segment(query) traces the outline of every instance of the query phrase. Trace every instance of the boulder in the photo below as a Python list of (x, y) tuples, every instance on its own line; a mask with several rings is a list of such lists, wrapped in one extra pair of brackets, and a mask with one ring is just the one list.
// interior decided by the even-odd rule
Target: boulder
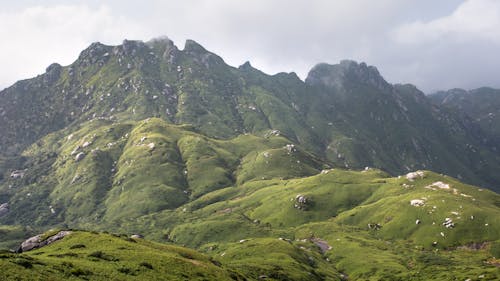
[(4, 203), (0, 205), (0, 217), (8, 213), (9, 209), (9, 205), (8, 203)]
[(407, 180), (412, 181), (417, 180), (415, 179), (423, 178), (424, 176), (424, 172), (422, 171), (414, 171), (416, 172), (411, 172), (407, 174), (406, 175)]
[(75, 161), (77, 161), (77, 162), (82, 160), (85, 156), (85, 153), (82, 152), (78, 153), (75, 157)]
[(58, 233), (52, 236), (51, 236), (44, 240), (42, 240), (42, 235), (40, 234), (29, 238), (23, 242), (22, 243), (20, 247), (19, 252), (24, 252), (43, 247), (63, 238), (68, 235), (71, 234), (71, 231), (59, 231)]
[(425, 201), (421, 199), (414, 199), (410, 201), (410, 203), (411, 205), (416, 207), (421, 206), (423, 206), (425, 203)]
[(13, 179), (19, 179), (24, 177), (25, 173), (25, 171), (23, 170), (15, 170), (11, 172), (10, 177)]

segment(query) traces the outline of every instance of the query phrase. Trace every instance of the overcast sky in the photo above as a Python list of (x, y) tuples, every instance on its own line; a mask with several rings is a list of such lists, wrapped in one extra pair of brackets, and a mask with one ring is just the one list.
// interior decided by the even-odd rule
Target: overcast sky
[(1, 7), (0, 16), (0, 89), (9, 86), (18, 80), (32, 77), (44, 72), (46, 67), (54, 61), (66, 66), (73, 62), (84, 48), (96, 41), (112, 45), (120, 44), (123, 39), (137, 39), (146, 41), (154, 37), (167, 36), (182, 50), (185, 39), (193, 39), (209, 50), (219, 55), (230, 65), (237, 66), (248, 60), (256, 67), (270, 74), (295, 71), (301, 78), (305, 78), (309, 69), (319, 62), (336, 63), (343, 59), (352, 59), (376, 66), (389, 83), (412, 83), (426, 92), (457, 87), (469, 89), (484, 86), (500, 87), (500, 1), (494, 0), (261, 0), (186, 0), (179, 1), (159, 0), (87, 0), (44, 0), (0, 0)]

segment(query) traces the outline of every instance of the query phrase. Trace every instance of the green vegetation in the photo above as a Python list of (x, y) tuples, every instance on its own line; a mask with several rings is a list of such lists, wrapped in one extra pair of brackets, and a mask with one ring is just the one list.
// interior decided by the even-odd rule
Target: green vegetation
[[(0, 93), (0, 248), (17, 250), (22, 240), (42, 232), (41, 241), (46, 241), (62, 229), (79, 229), (68, 236), (45, 247), (22, 253), (0, 252), (1, 279), (14, 280), (364, 280), (499, 280), (500, 236), (500, 197), (496, 192), (463, 183), (467, 182), (498, 189), (500, 160), (492, 118), (469, 121), (485, 109), (483, 100), (463, 113), (447, 98), (438, 107), (412, 85), (389, 85), (375, 68), (349, 61), (334, 65), (321, 64), (313, 68), (304, 83), (294, 73), (269, 76), (245, 64), (237, 69), (226, 65), (222, 59), (191, 40), (181, 51), (169, 40), (163, 39), (150, 42), (126, 41), (121, 46), (90, 45), (71, 66), (51, 65), (43, 75), (19, 82)], [(129, 238), (131, 234), (142, 234), (146, 239)]]

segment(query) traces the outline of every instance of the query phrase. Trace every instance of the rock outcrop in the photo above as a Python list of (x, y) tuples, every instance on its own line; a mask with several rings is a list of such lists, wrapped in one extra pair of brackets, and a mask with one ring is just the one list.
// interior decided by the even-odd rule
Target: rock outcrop
[(29, 238), (23, 242), (18, 250), (18, 252), (24, 252), (43, 247), (63, 238), (68, 235), (71, 234), (71, 231), (59, 231), (58, 233), (49, 237), (45, 239), (44, 240), (41, 234)]

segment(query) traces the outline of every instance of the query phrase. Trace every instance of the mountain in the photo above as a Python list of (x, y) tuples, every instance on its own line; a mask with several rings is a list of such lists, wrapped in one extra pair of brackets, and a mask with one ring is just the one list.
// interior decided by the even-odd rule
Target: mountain
[(493, 141), (492, 145), (496, 151), (500, 138), (500, 121), (499, 117), (500, 99), (500, 90), (484, 87), (468, 91), (461, 89), (454, 89), (447, 91), (443, 91), (432, 94), (429, 96), (432, 102), (440, 106), (466, 115), (470, 117), (474, 123), (481, 127), (484, 132), (488, 133)]
[[(115, 122), (143, 120), (154, 116), (173, 124), (191, 124), (200, 134), (219, 139), (229, 139), (245, 133), (263, 136), (269, 131), (277, 130), (296, 144), (302, 145), (309, 151), (337, 166), (360, 169), (366, 166), (380, 168), (394, 175), (418, 169), (429, 169), (458, 177), (467, 182), (495, 189), (500, 181), (496, 171), (500, 162), (498, 152), (494, 151), (487, 134), (469, 118), (453, 114), (434, 105), (412, 85), (391, 85), (385, 81), (374, 67), (346, 60), (337, 65), (320, 64), (313, 68), (304, 83), (293, 73), (281, 73), (271, 76), (254, 69), (248, 62), (238, 68), (229, 67), (222, 59), (190, 39), (181, 51), (169, 39), (157, 39), (146, 43), (126, 40), (120, 46), (111, 46), (95, 43), (81, 53), (74, 63), (66, 67), (55, 64), (48, 67), (46, 73), (35, 78), (18, 82), (0, 93), (0, 130), (5, 133), (0, 136), (1, 163), (14, 162), (10, 167), (23, 168), (18, 157), (24, 149), (49, 133), (97, 119), (107, 119)], [(2, 168), (3, 175), (8, 177), (8, 169)]]
[[(352, 61), (343, 61), (336, 65), (320, 64), (313, 67), (304, 82), (294, 73), (265, 74), (246, 63), (235, 69), (194, 41), (188, 40), (181, 51), (167, 37), (146, 42), (125, 40), (122, 45), (110, 46), (94, 42), (70, 66), (50, 65), (44, 74), (19, 82), (0, 92), (0, 234), (2, 247), (14, 248), (21, 239), (51, 228), (74, 229), (119, 233), (141, 233), (148, 239), (193, 248), (194, 264), (201, 264), (200, 279), (235, 278), (283, 280), (368, 279), (418, 280), (443, 279), (459, 276), (465, 279), (481, 275), (495, 279), (500, 235), (500, 198), (498, 192), (500, 158), (494, 134), (471, 113), (461, 111), (427, 96), (411, 85), (393, 85), (386, 82), (375, 67)], [(69, 245), (66, 238), (47, 248), (21, 254), (5, 254), (1, 260), (14, 271), (31, 261), (27, 269), (56, 279), (63, 275), (76, 279), (70, 268), (60, 269), (56, 251)], [(139, 279), (144, 268), (136, 266), (143, 257), (104, 267), (91, 274), (96, 278)], [(124, 242), (100, 233), (90, 251), (113, 252), (119, 260), (127, 260), (118, 253)], [(84, 273), (91, 271), (92, 258), (87, 250), (69, 251), (63, 261), (69, 260)], [(74, 236), (90, 246), (92, 234), (77, 231)], [(157, 245), (145, 250), (158, 258)], [(205, 255), (220, 261), (208, 265)], [(110, 269), (124, 267), (128, 273)], [(167, 252), (190, 251), (168, 248)], [(116, 247), (108, 250), (107, 240)], [(466, 184), (479, 185), (494, 191)]]

